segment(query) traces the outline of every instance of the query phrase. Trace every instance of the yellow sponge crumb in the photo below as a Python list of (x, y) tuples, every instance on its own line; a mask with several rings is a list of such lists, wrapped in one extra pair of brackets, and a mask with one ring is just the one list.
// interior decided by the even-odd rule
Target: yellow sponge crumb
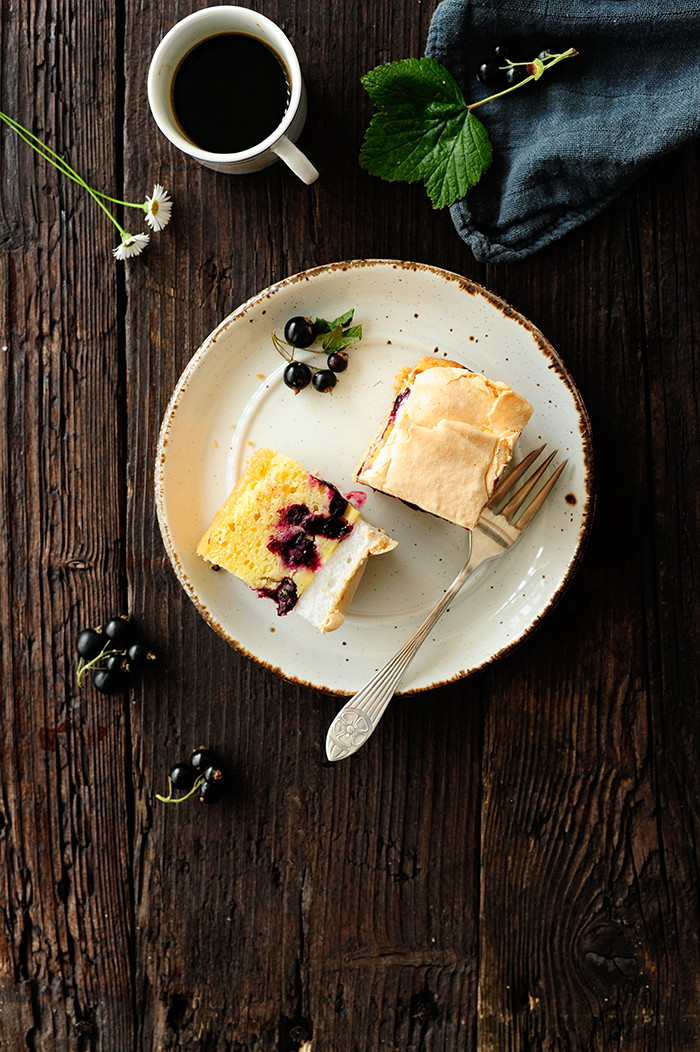
[[(311, 475), (291, 458), (267, 448), (261, 448), (253, 454), (239, 480), (197, 546), (197, 553), (208, 561), (227, 570), (254, 589), (269, 588), (284, 578), (293, 580), (299, 595), (314, 577), (315, 569), (308, 566), (286, 567), (279, 554), (269, 550), (268, 544), (280, 534), (281, 515), (292, 505), (305, 505), (311, 514), (327, 515), (333, 490), (329, 485)], [(338, 540), (322, 536), (314, 536), (318, 564), (324, 564), (337, 546)], [(359, 516), (359, 510), (348, 504), (341, 518), (351, 525)]]

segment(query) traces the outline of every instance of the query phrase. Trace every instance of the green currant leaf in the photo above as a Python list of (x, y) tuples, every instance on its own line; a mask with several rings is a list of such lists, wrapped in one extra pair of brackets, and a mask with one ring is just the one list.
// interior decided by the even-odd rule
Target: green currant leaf
[(377, 108), (365, 135), (359, 162), (367, 171), (388, 181), (424, 182), (434, 208), (447, 207), (465, 195), (478, 181), (491, 162), (492, 148), (485, 127), (469, 110), (458, 84), (446, 68), (432, 58), (407, 59), (377, 67), (362, 78), (362, 82)]

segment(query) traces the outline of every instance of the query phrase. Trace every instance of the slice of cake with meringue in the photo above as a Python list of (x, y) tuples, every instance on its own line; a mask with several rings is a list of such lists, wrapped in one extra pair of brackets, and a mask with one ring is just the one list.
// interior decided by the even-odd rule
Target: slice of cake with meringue
[(370, 556), (391, 551), (397, 543), (382, 530), (367, 523), (353, 505), (331, 484), (309, 473), (292, 458), (268, 448), (261, 448), (253, 454), (240, 478), (197, 546), (197, 553), (207, 561), (232, 573), (261, 597), (273, 600), (281, 617), (292, 611), (308, 619), (322, 634), (340, 628)]
[(363, 484), (468, 529), (474, 527), (512, 455), (519, 436), (532, 415), (533, 407), (505, 383), (491, 380), (453, 361), (422, 357), (416, 365), (398, 378), (397, 392), (380, 427), (357, 468), (355, 479)]

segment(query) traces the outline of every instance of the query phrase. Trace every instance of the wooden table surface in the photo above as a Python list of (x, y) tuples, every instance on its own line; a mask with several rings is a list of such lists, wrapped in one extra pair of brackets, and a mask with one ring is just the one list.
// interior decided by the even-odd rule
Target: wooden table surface
[[(1, 107), (59, 152), (97, 189), (138, 202), (159, 181), (175, 199), (174, 220), (137, 260), (113, 261), (118, 234), (94, 202), (3, 127), (0, 137), (0, 616), (0, 1048), (7, 1050), (279, 1052), (654, 1050), (700, 1049), (700, 800), (698, 368), (700, 151), (697, 142), (658, 162), (600, 216), (523, 263), (479, 264), (419, 185), (387, 184), (360, 170), (357, 154), (373, 108), (359, 77), (380, 62), (423, 54), (435, 0), (268, 0), (255, 6), (284, 27), (300, 54), (311, 110), (300, 144), (322, 173), (310, 189), (279, 165), (255, 176), (229, 177), (203, 169), (173, 149), (153, 124), (145, 95), (149, 60), (164, 31), (200, 3), (50, 0), (2, 5)], [(370, 743), (349, 762), (328, 764), (323, 740), (339, 699), (279, 679), (234, 649), (208, 627), (179, 585), (163, 547), (155, 514), (153, 469), (159, 425), (175, 383), (200, 342), (233, 309), (273, 282), (320, 263), (388, 257), (432, 264), (473, 278), (524, 313), (554, 344), (576, 380), (591, 416), (596, 459), (597, 513), (585, 556), (565, 596), (541, 626), (507, 656), (465, 680), (394, 703)], [(129, 613), (159, 654), (159, 665), (124, 694), (107, 697), (76, 684), (75, 634), (119, 611)], [(159, 804), (171, 762), (203, 742), (221, 749), (235, 773), (234, 792), (219, 806)]]

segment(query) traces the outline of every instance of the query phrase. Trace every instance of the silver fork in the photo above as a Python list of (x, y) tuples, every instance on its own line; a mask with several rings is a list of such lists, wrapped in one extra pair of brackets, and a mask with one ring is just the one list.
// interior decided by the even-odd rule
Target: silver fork
[(345, 703), (330, 725), (325, 742), (328, 760), (337, 761), (352, 755), (364, 744), (375, 729), (415, 655), (446, 608), (478, 566), (503, 554), (514, 546), (540, 509), (562, 473), (567, 461), (563, 462), (537, 492), (533, 491), (556, 455), (555, 450), (510, 497), (500, 511), (496, 511), (518, 481), (522, 478), (544, 450), (543, 446), (529, 454), (506, 474), (493, 493), (473, 531), (467, 531), (468, 551), (465, 565), (442, 597), (414, 634), (386, 665), (376, 673), (364, 687)]

